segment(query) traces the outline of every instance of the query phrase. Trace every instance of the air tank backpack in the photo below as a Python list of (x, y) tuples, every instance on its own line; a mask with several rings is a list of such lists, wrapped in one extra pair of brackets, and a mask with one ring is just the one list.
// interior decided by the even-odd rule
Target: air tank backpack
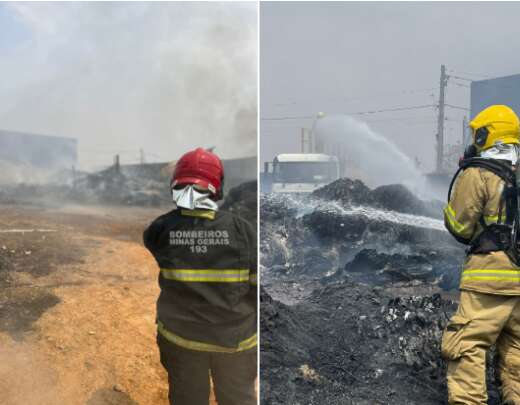
[[(500, 160), (494, 159), (485, 159), (477, 157), (464, 158), (459, 163), (459, 168), (451, 181), (448, 193), (448, 203), (450, 200), (453, 186), (459, 174), (468, 167), (477, 167), (487, 169), (499, 177), (504, 181), (504, 186), (500, 200), (497, 223), (487, 224), (481, 216), (479, 222), (483, 230), (477, 237), (470, 240), (462, 239), (458, 235), (452, 234), (459, 242), (469, 245), (467, 254), (481, 254), (496, 251), (504, 251), (515, 265), (520, 266), (519, 224), (520, 200), (518, 193), (520, 189), (520, 172), (518, 164), (515, 172), (512, 168), (510, 164)], [(505, 221), (503, 217), (502, 209), (505, 204)]]

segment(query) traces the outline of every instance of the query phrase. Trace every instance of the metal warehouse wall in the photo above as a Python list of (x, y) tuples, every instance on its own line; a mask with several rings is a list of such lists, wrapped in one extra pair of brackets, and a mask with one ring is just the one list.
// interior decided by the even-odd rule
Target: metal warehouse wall
[(516, 113), (520, 115), (520, 74), (492, 79), (471, 82), (471, 118), (473, 118), (478, 112), (487, 107), (494, 104), (504, 104), (510, 106)]
[(33, 134), (0, 130), (0, 160), (2, 160), (22, 165), (30, 165), (35, 167), (47, 169), (70, 168), (77, 163), (77, 139)]

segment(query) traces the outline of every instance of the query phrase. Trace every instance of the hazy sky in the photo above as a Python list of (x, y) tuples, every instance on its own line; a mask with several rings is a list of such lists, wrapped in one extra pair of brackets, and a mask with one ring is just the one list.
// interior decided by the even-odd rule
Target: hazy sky
[(257, 68), (258, 56), (257, 4), (253, 3), (182, 3), (0, 3), (0, 129), (6, 129), (72, 137), (79, 139), (80, 165), (85, 166), (110, 164), (113, 154), (121, 153), (123, 163), (138, 161), (140, 148), (144, 149), (146, 159), (152, 161), (176, 159), (188, 149), (197, 146), (216, 146), (216, 152), (225, 158), (256, 155)]
[[(260, 39), (261, 117), (312, 116), (321, 111), (330, 114), (362, 112), (400, 107), (431, 105), (438, 102), (440, 65), (445, 64), (449, 73), (474, 80), (520, 73), (520, 53), (517, 45), (520, 39), (520, 3), (448, 2), (395, 3), (389, 2), (303, 3), (261, 3)], [(410, 157), (420, 159), (425, 170), (433, 169), (437, 112), (434, 107), (407, 111), (354, 115), (391, 140)], [(278, 152), (299, 152), (299, 128), (312, 126), (312, 120), (261, 121), (261, 160), (269, 160)], [(451, 78), (447, 90), (447, 103), (469, 108), (469, 81)], [(464, 111), (448, 108), (445, 131), (448, 144), (460, 142)]]

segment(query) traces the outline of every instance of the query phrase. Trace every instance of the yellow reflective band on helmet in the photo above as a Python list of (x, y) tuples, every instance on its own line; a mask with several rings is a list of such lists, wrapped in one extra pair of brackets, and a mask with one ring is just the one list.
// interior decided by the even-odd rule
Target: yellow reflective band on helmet
[(257, 274), (251, 274), (249, 278), (249, 283), (253, 285), (257, 285)]
[(209, 210), (194, 210), (182, 209), (181, 211), (181, 215), (186, 216), (196, 217), (209, 219), (212, 220), (215, 218), (215, 211)]
[(512, 269), (511, 270), (491, 269), (471, 269), (467, 270), (464, 270), (462, 274), (462, 279), (467, 280), (497, 281), (520, 281), (520, 270), (516, 270)]
[(445, 217), (453, 231), (457, 233), (461, 233), (465, 230), (465, 226), (460, 223), (456, 220), (456, 214), (452, 207), (448, 204), (444, 209)]
[(216, 270), (210, 269), (168, 269), (162, 268), (161, 273), (165, 279), (187, 282), (249, 282), (249, 269), (244, 269)]
[(254, 348), (257, 344), (257, 335), (256, 333), (252, 336), (240, 342), (236, 348), (231, 348), (195, 341), (189, 340), (177, 335), (166, 329), (162, 322), (158, 321), (158, 332), (165, 338), (172, 343), (187, 349), (208, 352), (231, 353), (235, 353)]

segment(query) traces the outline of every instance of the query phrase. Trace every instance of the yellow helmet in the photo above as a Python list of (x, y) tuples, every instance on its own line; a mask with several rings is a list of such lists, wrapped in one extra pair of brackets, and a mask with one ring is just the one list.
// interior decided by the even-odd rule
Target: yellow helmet
[(484, 150), (489, 148), (498, 142), (509, 144), (520, 144), (520, 122), (518, 117), (512, 109), (505, 105), (493, 105), (481, 111), (469, 124), (472, 130), (474, 144), (478, 150)]

